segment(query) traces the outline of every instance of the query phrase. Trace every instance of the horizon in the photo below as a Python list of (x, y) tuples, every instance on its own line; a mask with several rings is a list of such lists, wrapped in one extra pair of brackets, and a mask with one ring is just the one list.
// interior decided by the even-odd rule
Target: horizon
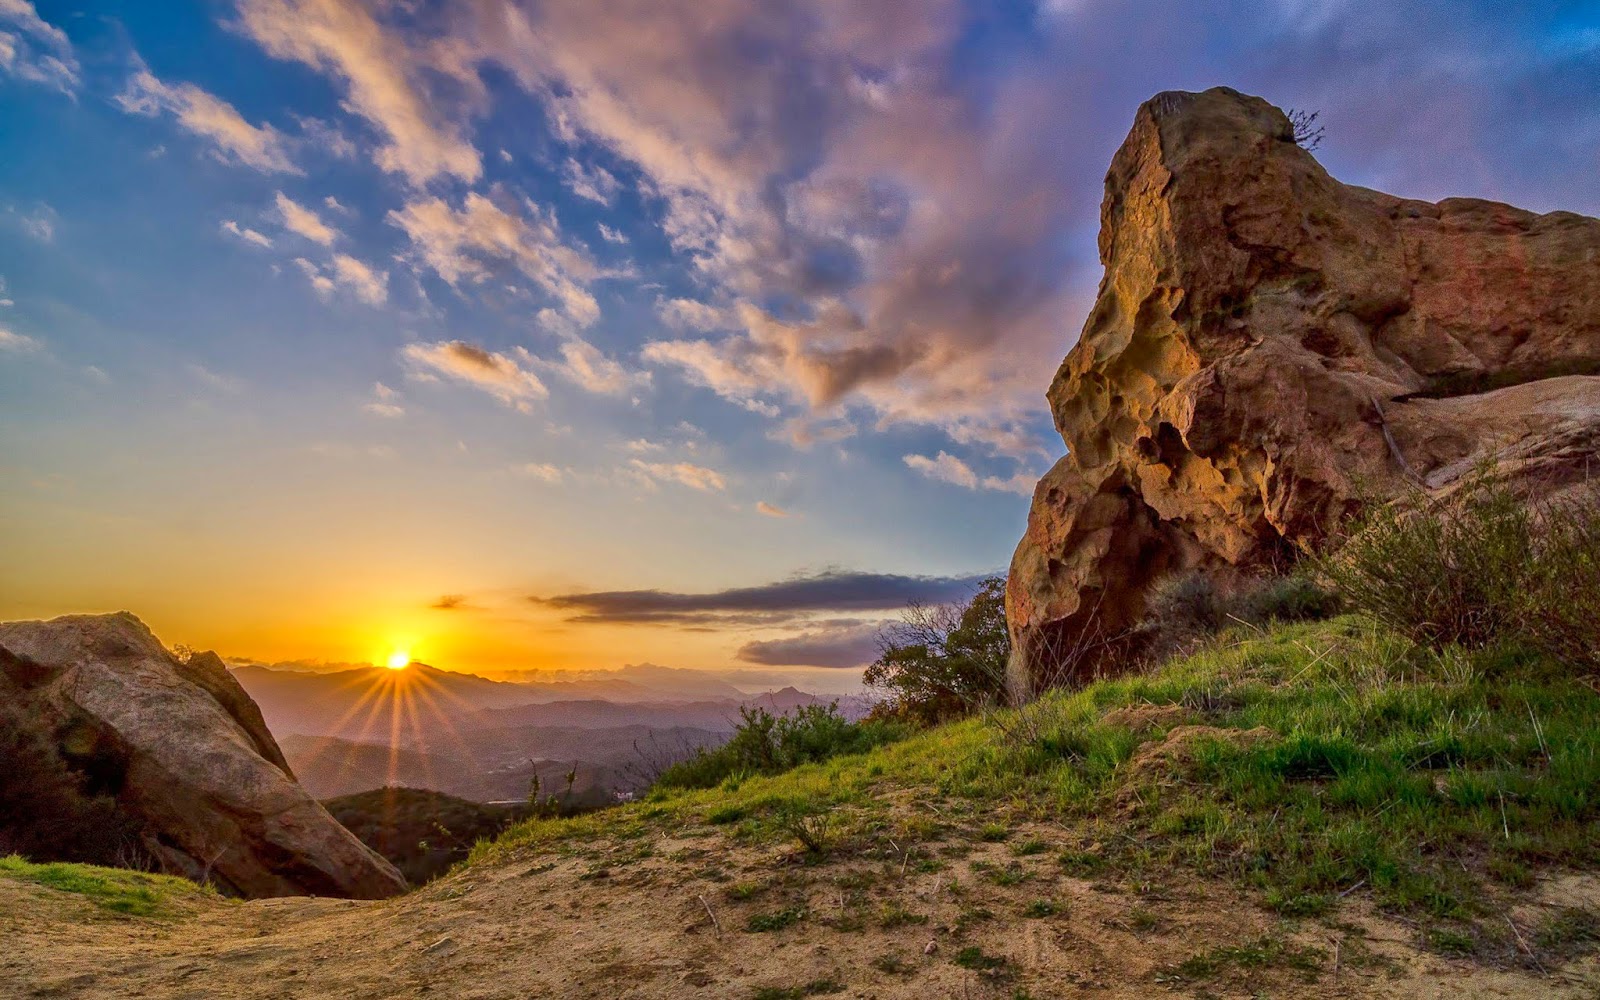
[(0, 171), (0, 509), (14, 571), (0, 581), (0, 620), (131, 609), (165, 639), (239, 660), (384, 663), (399, 655), (491, 678), (651, 664), (750, 678), (806, 677), (828, 694), (857, 683), (880, 626), (911, 601), (956, 601), (1009, 562), (1035, 481), (1063, 453), (1043, 393), (1095, 300), (1101, 179), (1139, 104), (1158, 92), (1225, 85), (1322, 116), (1321, 162), (1335, 178), (1413, 198), (1484, 197), (1542, 211), (1600, 212), (1600, 113), (1580, 81), (1600, 82), (1600, 14), (1546, 2), (1508, 13), (1490, 4), (1206, 4), (971, 3), (929, 0), (883, 18), (862, 10), (729, 3), (699, 17), (697, 5), (457, 3), (402, 5), (259, 0), (181, 6), (14, 2), (0, 8), (0, 119), (15, 137)]

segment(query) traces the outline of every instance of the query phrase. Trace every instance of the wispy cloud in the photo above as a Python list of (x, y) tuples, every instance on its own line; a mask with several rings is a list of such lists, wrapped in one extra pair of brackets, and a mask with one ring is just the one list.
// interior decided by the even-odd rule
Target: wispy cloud
[(527, 202), (515, 213), (480, 193), (468, 193), (458, 210), (439, 198), (420, 198), (389, 214), (389, 220), (407, 234), (419, 259), (452, 286), (464, 280), (478, 282), (489, 278), (495, 265), (508, 264), (515, 267), (552, 296), (568, 319), (582, 327), (590, 325), (601, 315), (597, 301), (585, 287), (599, 276), (599, 270), (584, 251), (564, 242), (553, 212)]
[(971, 490), (982, 489), (1031, 495), (1039, 477), (1036, 473), (1021, 472), (1006, 478), (989, 475), (981, 476), (964, 460), (941, 450), (935, 457), (913, 454), (903, 456), (904, 464), (928, 478), (953, 484)]
[(419, 185), (441, 175), (474, 182), (482, 174), (479, 155), (454, 123), (455, 117), (438, 108), (426, 82), (429, 75), (451, 79), (476, 93), (482, 90), (475, 76), (460, 60), (461, 49), (440, 38), (431, 46), (424, 40), (414, 45), (395, 31), (379, 23), (365, 5), (344, 0), (239, 0), (239, 27), (275, 57), (297, 61), (334, 76), (346, 89), (346, 107), (372, 124), (386, 139), (375, 158), (379, 167)]
[(209, 141), (213, 147), (213, 153), (219, 160), (270, 172), (302, 173), (289, 157), (287, 137), (269, 125), (253, 126), (230, 104), (192, 84), (167, 84), (142, 68), (130, 80), (124, 92), (116, 98), (118, 105), (129, 113), (152, 117), (165, 113), (171, 114), (182, 128)]
[(532, 479), (552, 485), (561, 483), (569, 477), (569, 471), (549, 463), (526, 463), (513, 466), (511, 470), (513, 474), (520, 478)]
[(275, 195), (275, 205), (281, 222), (285, 229), (315, 243), (325, 246), (331, 245), (340, 235), (338, 231), (325, 223), (315, 211), (300, 204), (279, 191)]
[(790, 512), (766, 501), (758, 501), (755, 506), (757, 512), (769, 517), (776, 518), (787, 518), (791, 516)]
[(647, 462), (641, 459), (631, 459), (629, 467), (652, 482), (672, 482), (703, 492), (722, 491), (726, 485), (725, 477), (716, 470), (686, 462), (666, 463)]
[(577, 196), (610, 207), (621, 185), (619, 181), (601, 165), (586, 166), (570, 156), (563, 166), (562, 177), (569, 190)]
[(405, 416), (406, 411), (400, 400), (400, 392), (380, 382), (374, 382), (372, 399), (363, 404), (363, 410), (371, 415), (386, 419), (398, 419)]
[(303, 257), (294, 258), (292, 262), (306, 277), (316, 292), (325, 299), (331, 298), (338, 289), (346, 289), (360, 301), (374, 307), (382, 305), (387, 301), (388, 274), (377, 271), (354, 257), (337, 252), (325, 268)]
[(264, 248), (270, 248), (273, 244), (270, 238), (253, 229), (241, 226), (234, 220), (226, 220), (220, 225), (221, 230), (245, 242)]
[(548, 390), (536, 374), (523, 365), (531, 358), (525, 350), (518, 348), (513, 351), (515, 357), (493, 351), (459, 340), (409, 344), (401, 350), (401, 357), (414, 374), (427, 378), (442, 376), (484, 391), (506, 405), (525, 413), (532, 411), (532, 402), (548, 397)]
[(0, 72), (26, 81), (43, 84), (70, 96), (79, 84), (80, 67), (69, 38), (61, 29), (43, 20), (31, 0), (0, 0)]
[(0, 351), (15, 353), (29, 353), (41, 350), (43, 346), (38, 340), (15, 332), (0, 325)]

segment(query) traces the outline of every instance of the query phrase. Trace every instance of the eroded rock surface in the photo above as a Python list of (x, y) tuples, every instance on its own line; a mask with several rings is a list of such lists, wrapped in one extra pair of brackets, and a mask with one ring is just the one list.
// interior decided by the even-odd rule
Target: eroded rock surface
[(310, 894), (380, 899), (406, 890), (401, 874), (335, 821), (296, 781), (255, 705), (214, 654), (202, 653), (180, 662), (136, 616), (125, 614), (67, 616), (50, 620), (0, 623), (0, 647), (11, 653), (0, 679), (0, 696), (20, 700), (67, 757), (90, 769), (147, 831), (144, 847), (171, 870), (195, 878), (208, 877), (223, 888), (250, 897)]
[(1099, 241), (1104, 274), (1094, 310), (1047, 392), (1055, 422), (1069, 450), (1037, 486), (1027, 528), (1011, 565), (1006, 607), (1014, 641), (1012, 681), (1018, 688), (1071, 679), (1074, 650), (1137, 621), (1151, 585), (1173, 572), (1245, 573), (1286, 563), (1321, 539), (1367, 497), (1396, 494), (1410, 483), (1445, 490), (1482, 464), (1558, 487), (1585, 475), (1600, 446), (1600, 221), (1563, 211), (1541, 215), (1474, 198), (1425, 203), (1339, 183), (1296, 143), (1286, 115), (1260, 99), (1221, 88), (1198, 94), (1165, 92), (1142, 106), (1108, 173)]

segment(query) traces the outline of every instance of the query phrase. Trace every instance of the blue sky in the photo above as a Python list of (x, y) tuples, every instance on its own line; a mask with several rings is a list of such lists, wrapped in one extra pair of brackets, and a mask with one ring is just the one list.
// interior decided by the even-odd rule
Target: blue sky
[[(1159, 91), (1225, 84), (1321, 113), (1329, 135), (1318, 156), (1339, 178), (1421, 198), (1488, 196), (1539, 210), (1600, 211), (1600, 10), (1595, 4), (1221, 3), (775, 2), (244, 0), (233, 3), (0, 3), (0, 521), (15, 572), (0, 582), (0, 614), (10, 617), (129, 607), (170, 639), (268, 659), (375, 659), (401, 645), (460, 669), (594, 668), (647, 659), (685, 666), (838, 673), (870, 651), (869, 632), (916, 577), (933, 593), (1004, 566), (1022, 529), (1031, 483), (1060, 453), (1042, 395), (1093, 299), (1100, 179), (1139, 102)], [(692, 621), (582, 622), (550, 598), (652, 590), (692, 596), (793, 590), (794, 579), (884, 584), (878, 607), (807, 593), (803, 606), (771, 607)]]

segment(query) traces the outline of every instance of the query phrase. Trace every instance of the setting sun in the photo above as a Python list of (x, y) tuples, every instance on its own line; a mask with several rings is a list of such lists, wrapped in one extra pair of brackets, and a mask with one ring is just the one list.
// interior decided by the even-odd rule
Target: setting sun
[(389, 656), (386, 662), (386, 666), (392, 670), (401, 670), (406, 668), (411, 662), (411, 654), (407, 651), (396, 651)]

